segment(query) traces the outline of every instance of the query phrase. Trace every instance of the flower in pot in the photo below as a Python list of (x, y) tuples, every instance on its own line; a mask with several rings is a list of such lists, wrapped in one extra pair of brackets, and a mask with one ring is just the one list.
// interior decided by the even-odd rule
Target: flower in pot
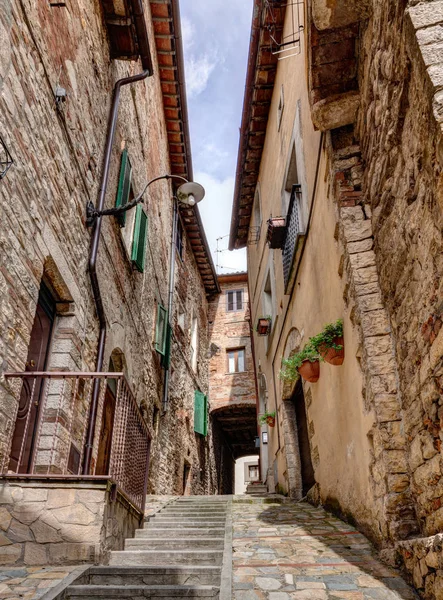
[(259, 317), (256, 327), (256, 330), (259, 336), (265, 336), (269, 335), (271, 329), (272, 317), (268, 315), (266, 316)]
[(283, 360), (283, 368), (280, 374), (281, 378), (288, 381), (296, 381), (300, 376), (305, 380), (311, 383), (314, 383), (318, 381), (320, 374), (320, 367), (319, 363), (320, 357), (318, 351), (309, 341), (301, 351), (288, 358)]
[(270, 427), (274, 427), (275, 425), (275, 411), (271, 413), (266, 412), (263, 414), (259, 416), (259, 423), (260, 425), (264, 425), (266, 424)]
[(310, 341), (317, 351), (322, 359), (326, 362), (333, 365), (338, 366), (342, 365), (344, 361), (343, 321), (340, 319), (335, 322), (326, 325), (321, 333), (313, 337)]

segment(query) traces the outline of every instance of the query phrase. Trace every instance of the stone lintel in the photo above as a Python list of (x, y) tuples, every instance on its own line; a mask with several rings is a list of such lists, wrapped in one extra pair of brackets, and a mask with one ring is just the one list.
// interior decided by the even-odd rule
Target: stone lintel
[(357, 91), (342, 93), (343, 94), (334, 95), (319, 101), (312, 106), (312, 118), (315, 128), (321, 131), (326, 131), (350, 124), (355, 121), (357, 112), (360, 102), (360, 93)]
[(370, 2), (367, 0), (312, 0), (312, 17), (316, 27), (320, 30), (326, 30), (346, 26), (359, 21), (368, 17)]

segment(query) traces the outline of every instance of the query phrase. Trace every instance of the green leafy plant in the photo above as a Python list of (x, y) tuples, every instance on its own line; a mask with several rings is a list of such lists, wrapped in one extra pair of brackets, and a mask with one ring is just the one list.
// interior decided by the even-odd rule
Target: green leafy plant
[(335, 343), (335, 339), (338, 338), (343, 337), (343, 322), (341, 318), (335, 322), (325, 325), (322, 332), (310, 338), (309, 342), (320, 355), (327, 349), (332, 348), (335, 350), (342, 350), (343, 346)]
[(264, 425), (266, 424), (268, 419), (270, 418), (275, 419), (275, 411), (271, 413), (265, 412), (264, 414), (260, 415), (258, 420), (260, 425)]
[(299, 352), (282, 361), (283, 367), (280, 373), (281, 379), (292, 382), (297, 381), (300, 376), (298, 370), (304, 361), (316, 362), (320, 360), (320, 356), (316, 347), (309, 341), (300, 352)]

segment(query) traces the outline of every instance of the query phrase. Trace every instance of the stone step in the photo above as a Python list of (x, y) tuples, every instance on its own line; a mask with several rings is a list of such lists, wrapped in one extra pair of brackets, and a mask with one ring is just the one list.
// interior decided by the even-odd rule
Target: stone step
[(136, 550), (112, 551), (109, 564), (113, 566), (152, 566), (159, 565), (163, 566), (206, 565), (222, 565), (223, 550), (211, 550), (207, 549), (197, 550), (172, 550)]
[(182, 597), (192, 598), (215, 597), (219, 592), (219, 588), (214, 586), (204, 585), (180, 586), (182, 585), (155, 585), (151, 586), (143, 585), (111, 586), (106, 586), (72, 585), (67, 588), (65, 597), (74, 600), (79, 599), (86, 600), (98, 598), (106, 599), (111, 598), (119, 599), (122, 598), (130, 598), (134, 600), (149, 598), (153, 599), (160, 598), (163, 600)]
[(90, 567), (87, 575), (75, 583), (95, 585), (166, 585), (170, 584), (179, 585), (211, 585), (220, 586), (221, 567), (217, 566), (178, 566), (174, 567), (166, 566), (141, 567), (131, 566), (122, 567), (108, 566)]
[(155, 527), (151, 527), (148, 529), (137, 529), (135, 532), (135, 538), (145, 538), (154, 539), (158, 538), (169, 539), (185, 538), (190, 539), (198, 539), (202, 537), (220, 537), (224, 536), (225, 530), (223, 527), (218, 528), (206, 527), (185, 528), (179, 529)]
[(224, 521), (226, 517), (220, 515), (212, 516), (207, 516), (196, 513), (191, 515), (171, 514), (166, 514), (158, 513), (160, 514), (153, 515), (150, 519), (150, 521), (157, 521), (166, 520), (170, 521), (174, 519), (180, 521), (184, 520), (201, 521), (213, 522), (214, 521)]
[(213, 537), (209, 538), (174, 539), (156, 538), (145, 538), (125, 539), (125, 550), (155, 550), (153, 549), (165, 550), (169, 548), (177, 550), (189, 550), (202, 548), (217, 549), (224, 547), (224, 537)]
[(168, 512), (174, 513), (177, 512), (200, 513), (202, 514), (215, 513), (220, 513), (225, 514), (227, 513), (227, 509), (220, 507), (207, 507), (203, 508), (199, 507), (175, 506), (170, 506), (172, 507), (167, 507), (161, 510), (161, 513)]
[(206, 512), (206, 513), (195, 511), (161, 511), (163, 512), (155, 514), (152, 518), (162, 517), (175, 518), (181, 517), (187, 519), (191, 519), (195, 518), (199, 519), (208, 518), (213, 518), (217, 519), (222, 520), (226, 519), (227, 513), (215, 512)]
[(152, 528), (173, 528), (181, 529), (198, 528), (225, 528), (225, 521), (218, 521), (210, 522), (203, 520), (204, 521), (184, 520), (152, 520), (144, 524), (145, 525), (144, 529), (149, 530)]

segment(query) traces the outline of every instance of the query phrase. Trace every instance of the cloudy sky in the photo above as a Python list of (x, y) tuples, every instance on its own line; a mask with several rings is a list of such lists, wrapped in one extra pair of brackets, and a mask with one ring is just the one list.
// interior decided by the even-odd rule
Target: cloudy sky
[[(216, 265), (216, 239), (229, 235), (237, 155), (252, 13), (252, 0), (180, 0), (182, 21), (188, 102), (194, 171), (194, 179), (206, 188), (206, 198), (199, 206), (208, 239)], [(218, 255), (220, 265), (225, 266), (218, 272), (225, 273), (246, 269), (245, 251), (226, 251)], [(220, 248), (228, 248), (228, 236), (219, 241)]]

